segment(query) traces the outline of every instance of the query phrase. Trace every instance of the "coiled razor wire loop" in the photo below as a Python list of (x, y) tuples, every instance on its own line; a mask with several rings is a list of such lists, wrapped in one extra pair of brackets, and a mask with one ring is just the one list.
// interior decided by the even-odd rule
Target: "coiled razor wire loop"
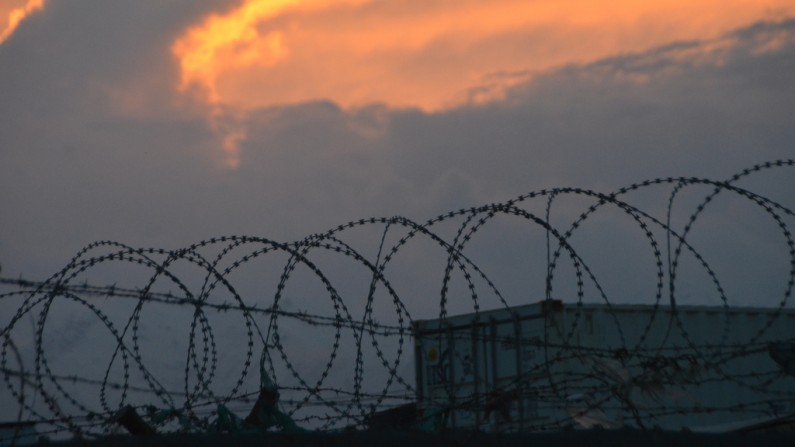
[[(114, 418), (127, 404), (144, 412), (159, 430), (207, 431), (219, 417), (219, 403), (240, 415), (249, 410), (266, 376), (278, 386), (285, 415), (308, 428), (323, 430), (366, 426), (377, 412), (416, 400), (418, 391), (409, 354), (417, 316), (437, 319), (442, 328), (451, 309), (471, 309), (474, 327), (489, 322), (480, 316), (486, 307), (506, 309), (520, 325), (513, 306), (566, 296), (575, 305), (568, 325), (547, 317), (542, 338), (543, 362), (491, 391), (496, 394), (514, 392), (537, 400), (539, 408), (562, 406), (575, 393), (590, 393), (594, 379), (606, 390), (591, 407), (618, 400), (637, 427), (682, 410), (681, 406), (637, 405), (621, 387), (644, 387), (653, 394), (674, 370), (688, 384), (730, 382), (765, 397), (762, 401), (693, 410), (700, 412), (764, 412), (763, 408), (782, 408), (795, 402), (792, 370), (733, 371), (732, 360), (770, 350), (769, 332), (788, 308), (795, 278), (795, 245), (790, 228), (795, 216), (791, 208), (739, 186), (744, 179), (784, 170), (791, 175), (795, 160), (780, 160), (752, 166), (724, 181), (679, 177), (651, 179), (607, 194), (575, 187), (535, 191), (504, 202), (448, 212), (421, 223), (402, 217), (360, 219), (288, 244), (253, 236), (215, 237), (178, 250), (134, 248), (114, 241), (97, 241), (78, 252), (65, 267), (44, 281), (4, 278), (0, 304), (6, 312), (1, 338), (0, 373), (4, 381), (5, 419), (46, 424), (45, 433), (99, 436), (119, 430)], [(720, 196), (757, 207), (780, 232), (787, 273), (776, 306), (746, 340), (733, 340), (734, 323), (727, 317), (708, 343), (691, 334), (681, 314), (680, 279), (685, 258), (706, 277), (724, 310), (730, 310), (730, 293), (709, 256), (701, 253), (691, 234)], [(614, 312), (611, 326), (621, 348), (584, 346), (578, 340), (585, 301), (600, 302), (612, 313), (615, 304), (591, 256), (582, 254), (577, 236), (594, 217), (609, 210), (624, 215), (641, 236), (653, 265), (651, 312), (631, 338)], [(518, 232), (539, 230), (546, 245), (543, 295), (509, 299), (477, 258), (482, 253), (470, 247), (487, 228), (506, 218), (523, 223)], [(444, 262), (429, 274), (442, 274), (437, 304), (413, 295), (412, 279), (406, 284), (402, 257), (413, 258), (412, 246), (424, 244), (441, 251)], [(426, 403), (449, 412), (475, 409), (492, 412), (495, 402), (475, 384), (475, 392), (463, 397), (449, 383), (442, 398), (425, 396)], [(664, 212), (656, 214), (631, 204), (629, 194), (669, 186), (670, 190)], [(553, 225), (553, 206), (574, 196), (591, 203), (567, 225)], [(596, 357), (603, 366), (613, 361), (613, 380), (563, 368), (572, 361), (589, 365)], [(689, 212), (682, 227), (673, 225), (682, 196), (700, 188), (709, 190)], [(547, 429), (566, 425), (571, 419), (559, 417), (528, 425), (523, 429)], [(514, 336), (472, 334), (495, 343), (528, 343)], [(629, 365), (644, 372), (621, 386), (616, 380)], [(375, 233), (376, 242), (361, 248), (357, 234)], [(124, 285), (98, 286), (88, 283), (114, 277)], [(429, 270), (422, 256), (406, 264)], [(680, 334), (685, 345), (668, 345), (673, 333)], [(439, 331), (437, 345), (444, 345), (452, 333)], [(295, 299), (307, 293), (302, 310), (295, 310)], [(256, 284), (265, 276), (272, 280), (268, 290)], [(768, 391), (784, 381), (790, 391)], [(565, 275), (574, 276), (566, 289), (559, 284)], [(444, 225), (453, 226), (452, 235), (445, 234)], [(657, 337), (661, 321), (666, 335)]]

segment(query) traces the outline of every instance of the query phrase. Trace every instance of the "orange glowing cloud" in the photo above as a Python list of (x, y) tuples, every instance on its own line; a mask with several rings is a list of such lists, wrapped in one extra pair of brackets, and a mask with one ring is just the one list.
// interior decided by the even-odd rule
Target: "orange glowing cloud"
[(495, 73), (526, 73), (568, 63), (584, 62), (611, 55), (636, 51), (677, 40), (710, 38), (758, 20), (784, 17), (795, 11), (791, 1), (729, 0), (637, 0), (605, 2), (601, 0), (423, 0), (246, 0), (238, 7), (226, 13), (209, 16), (181, 36), (172, 47), (181, 67), (181, 90), (198, 92), (206, 101), (245, 109), (323, 99), (328, 99), (347, 107), (379, 102), (398, 107), (418, 107), (432, 112), (477, 99), (468, 94), (472, 88), (493, 82)]
[[(582, 63), (613, 55), (641, 51), (675, 41), (713, 38), (760, 20), (775, 20), (794, 15), (795, 7), (791, 0), (630, 0), (620, 1), (580, 0), (243, 0), (239, 6), (226, 12), (210, 15), (189, 29), (173, 43), (172, 49), (181, 69), (180, 90), (212, 105), (212, 110), (236, 110), (238, 114), (256, 108), (328, 99), (346, 108), (381, 102), (391, 107), (417, 107), (430, 112), (503, 98), (507, 86), (528, 80), (532, 73), (571, 63)], [(234, 153), (234, 140), (245, 138), (245, 133), (237, 129), (227, 151)]]
[(10, 37), (23, 20), (35, 11), (43, 9), (44, 5), (44, 0), (4, 0), (0, 5), (0, 45)]

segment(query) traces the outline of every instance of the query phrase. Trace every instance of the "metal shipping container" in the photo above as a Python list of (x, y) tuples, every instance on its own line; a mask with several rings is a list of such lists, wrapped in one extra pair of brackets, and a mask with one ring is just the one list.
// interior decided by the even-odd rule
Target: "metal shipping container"
[(588, 304), (567, 304), (549, 299), (536, 304), (417, 322), (414, 326), (416, 374), (418, 402), (426, 423), (434, 422), (438, 427), (500, 431), (526, 431), (575, 427), (688, 429), (710, 431), (734, 425), (795, 414), (795, 313), (791, 309), (679, 306), (674, 310), (667, 306)]

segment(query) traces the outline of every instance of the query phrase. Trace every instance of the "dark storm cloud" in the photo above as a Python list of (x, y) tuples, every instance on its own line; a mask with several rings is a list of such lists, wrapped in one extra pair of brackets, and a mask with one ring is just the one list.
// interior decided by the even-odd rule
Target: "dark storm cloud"
[(190, 199), (196, 189), (174, 179), (180, 176), (193, 184), (206, 175), (211, 162), (205, 158), (209, 131), (198, 116), (163, 113), (164, 105), (147, 114), (122, 111), (113, 98), (136, 86), (134, 81), (155, 69), (159, 73), (146, 86), (144, 101), (168, 103), (173, 98), (172, 85), (176, 82), (166, 41), (191, 20), (226, 2), (173, 2), (157, 6), (141, 2), (95, 2), (78, 0), (67, 2), (48, 2), (44, 10), (26, 19), (0, 50), (0, 162), (2, 173), (0, 200), (5, 210), (1, 219), (4, 273), (42, 268), (35, 273), (40, 275), (66, 260), (69, 253), (95, 237), (143, 235), (143, 239), (159, 240), (164, 202), (168, 211), (198, 205)]

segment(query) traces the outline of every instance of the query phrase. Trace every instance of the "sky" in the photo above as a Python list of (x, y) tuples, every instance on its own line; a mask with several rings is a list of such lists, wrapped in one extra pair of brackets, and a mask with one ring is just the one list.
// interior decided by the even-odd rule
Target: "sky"
[[(578, 186), (608, 192), (633, 182), (659, 176), (695, 175), (723, 179), (752, 164), (795, 155), (795, 7), (788, 1), (731, 0), (599, 2), (595, 1), (438, 0), (415, 2), (399, 0), (221, 0), (150, 2), (103, 0), (1, 0), (0, 7), (0, 261), (3, 276), (45, 277), (60, 269), (77, 250), (95, 240), (117, 240), (134, 246), (176, 248), (218, 235), (245, 234), (289, 241), (362, 217), (403, 215), (421, 221), (453, 209), (509, 199), (525, 192), (558, 186)], [(795, 185), (792, 176), (778, 175), (758, 192), (784, 198)]]
[[(755, 163), (795, 157), (795, 7), (791, 0), (656, 0), (630, 1), (558, 0), (187, 0), (0, 0), (0, 277), (43, 279), (61, 270), (80, 249), (97, 240), (118, 241), (133, 247), (176, 249), (220, 235), (248, 235), (288, 242), (369, 216), (404, 216), (419, 222), (453, 210), (508, 200), (531, 191), (569, 186), (609, 193), (627, 185), (656, 177), (691, 176), (724, 180)], [(724, 193), (712, 202), (693, 229), (690, 240), (720, 277), (731, 305), (777, 305), (784, 296), (791, 266), (785, 238), (777, 221), (750, 201)], [(612, 300), (653, 303), (656, 280), (653, 250), (635, 221), (609, 206), (589, 220), (570, 240)], [(510, 305), (544, 299), (546, 267), (545, 231), (501, 215), (474, 236), (466, 254), (494, 281)], [(390, 268), (390, 279), (414, 318), (438, 317), (446, 253), (425, 238), (403, 249)], [(66, 375), (81, 365), (103, 365), (101, 357), (114, 349), (94, 315), (65, 301), (52, 308), (50, 358)], [(352, 315), (360, 316), (371, 273), (350, 260), (319, 253), (313, 259), (348, 301)], [(738, 185), (795, 210), (793, 169), (780, 168), (744, 177)], [(228, 278), (266, 306), (285, 259), (277, 257), (238, 270)], [(691, 255), (683, 255), (677, 288), (679, 302), (718, 305), (713, 283)], [(302, 280), (299, 272), (281, 301), (282, 308), (334, 315), (322, 283)], [(152, 348), (178, 353), (191, 316), (154, 313), (146, 333)], [(140, 272), (127, 265), (107, 263), (85, 273), (93, 283), (139, 286)], [(627, 194), (627, 201), (656, 217), (664, 218), (672, 187), (664, 185)], [(293, 328), (286, 322), (283, 342), (290, 352), (327, 352), (328, 333), (305, 338), (314, 328)], [(594, 200), (577, 195), (561, 195), (555, 199), (550, 222), (566, 229)], [(680, 230), (710, 188), (694, 186), (679, 194), (671, 221)], [(382, 226), (343, 231), (339, 237), (375, 258)], [(473, 310), (466, 287), (456, 272), (450, 287), (450, 314)], [(574, 301), (576, 279), (563, 260), (556, 277), (555, 297)], [(375, 314), (385, 323), (395, 323), (395, 308), (381, 288)], [(233, 347), (241, 335), (239, 320), (217, 322)], [(323, 370), (324, 356), (304, 356), (307, 371)], [(454, 234), (461, 220), (435, 226), (445, 237)], [(545, 197), (525, 206), (538, 215), (545, 213)], [(152, 369), (175, 370), (161, 352)], [(483, 291), (483, 308), (500, 307), (494, 295)], [(123, 321), (126, 307), (104, 310)], [(350, 386), (351, 371), (340, 369), (340, 382)], [(402, 233), (396, 230), (385, 239), (396, 244)], [(84, 339), (94, 340), (91, 351), (79, 347)], [(401, 371), (411, 377), (410, 362)]]

